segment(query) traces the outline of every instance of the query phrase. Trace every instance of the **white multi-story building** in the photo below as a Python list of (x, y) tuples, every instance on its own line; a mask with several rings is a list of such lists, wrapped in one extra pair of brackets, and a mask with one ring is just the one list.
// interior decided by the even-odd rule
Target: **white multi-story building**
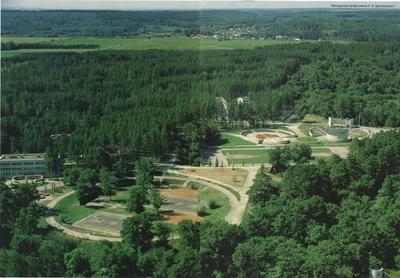
[(4, 154), (0, 156), (0, 171), (4, 174), (5, 178), (11, 178), (15, 176), (39, 175), (46, 176), (47, 174), (44, 158), (44, 153), (31, 153), (29, 154)]

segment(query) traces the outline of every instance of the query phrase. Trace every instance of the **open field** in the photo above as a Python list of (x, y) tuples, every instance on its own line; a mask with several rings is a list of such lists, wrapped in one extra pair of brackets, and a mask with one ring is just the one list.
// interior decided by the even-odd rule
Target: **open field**
[(239, 188), (242, 187), (245, 180), (248, 174), (247, 170), (241, 169), (237, 169), (233, 170), (230, 168), (201, 168), (197, 169), (180, 169), (179, 172), (185, 174), (189, 174), (199, 176), (216, 180)]
[[(116, 189), (115, 195), (112, 196), (111, 199), (112, 202), (123, 202), (128, 198), (129, 194), (129, 187), (121, 187)], [(109, 200), (109, 196), (101, 196), (97, 199), (103, 200), (108, 202)]]
[(230, 210), (229, 199), (225, 195), (220, 192), (216, 190), (211, 188), (207, 188), (199, 193), (199, 197), (202, 201), (203, 200), (207, 201), (206, 207), (207, 206), (209, 201), (214, 200), (215, 200), (218, 205), (218, 208), (212, 209), (211, 210), (208, 206), (207, 208), (206, 212), (207, 210), (208, 215), (204, 217), (205, 222), (206, 221), (213, 221), (220, 220), (224, 219)]
[(202, 39), (186, 37), (156, 37), (149, 39), (142, 37), (14, 37), (2, 36), (2, 42), (8, 42), (12, 41), (16, 43), (50, 43), (59, 45), (96, 44), (101, 46), (97, 49), (29, 49), (2, 51), (2, 57), (8, 57), (26, 53), (49, 52), (77, 52), (88, 51), (111, 50), (144, 50), (153, 49), (176, 50), (202, 50), (223, 49), (227, 50), (232, 49), (250, 49), (270, 45), (293, 43), (293, 41), (283, 40), (232, 40), (220, 41), (212, 39)]
[(182, 221), (185, 220), (190, 220), (196, 222), (201, 221), (202, 217), (196, 215), (173, 212), (174, 213), (164, 214), (163, 216), (163, 220), (168, 223), (171, 224), (177, 224)]
[(249, 145), (256, 145), (255, 143), (245, 140), (241, 138), (228, 133), (221, 133), (221, 138), (225, 143), (220, 146), (220, 148), (231, 147)]
[(223, 153), (231, 165), (233, 162), (237, 165), (241, 165), (244, 161), (245, 164), (261, 164), (268, 163), (269, 159), (269, 154), (270, 150), (266, 149), (261, 149), (257, 150), (251, 149), (245, 149), (241, 150), (223, 150)]
[(165, 203), (161, 208), (162, 211), (178, 212), (179, 213), (196, 215), (198, 210), (199, 206), (204, 206), (207, 202), (199, 199), (188, 197), (184, 197), (180, 195), (166, 195), (162, 194), (164, 198), (165, 202)]
[(315, 146), (321, 146), (324, 144), (316, 139), (317, 138), (311, 137), (300, 137), (295, 140), (299, 143), (308, 144), (306, 145)]
[(312, 152), (313, 154), (320, 153), (331, 153), (331, 150), (330, 152), (329, 148), (322, 147), (320, 148), (312, 148)]
[(55, 218), (59, 222), (67, 223), (68, 224), (72, 224), (90, 215), (94, 212), (94, 209), (88, 208), (84, 206), (80, 206), (77, 198), (75, 193), (63, 199), (59, 202), (56, 204), (55, 208), (58, 213)]
[(197, 198), (198, 192), (199, 191), (190, 188), (182, 187), (167, 187), (169, 188), (164, 188), (160, 190), (160, 193), (164, 196), (177, 196), (189, 198)]
[(303, 119), (302, 122), (305, 123), (327, 123), (327, 119), (324, 118), (320, 116), (311, 114), (306, 114)]
[(318, 148), (312, 148), (312, 156), (316, 158), (322, 158), (322, 159), (331, 157), (333, 153), (332, 152), (329, 148), (324, 147)]
[(385, 278), (387, 275), (387, 277), (392, 278), (400, 278), (400, 271), (390, 270), (384, 270), (385, 274)]

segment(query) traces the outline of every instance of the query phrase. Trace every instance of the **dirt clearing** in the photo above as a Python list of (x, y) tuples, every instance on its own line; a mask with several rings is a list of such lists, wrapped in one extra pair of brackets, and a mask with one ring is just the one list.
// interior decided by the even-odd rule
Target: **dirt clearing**
[(201, 220), (202, 218), (196, 215), (179, 213), (170, 213), (172, 214), (165, 215), (163, 220), (168, 223), (173, 224), (177, 224), (184, 220), (190, 220), (196, 222), (202, 221)]
[[(189, 174), (203, 177), (212, 179), (237, 187), (242, 187), (245, 180), (248, 174), (248, 171), (244, 169), (237, 169), (233, 170), (230, 168), (201, 168), (197, 169), (180, 169), (178, 172), (185, 174)], [(237, 156), (235, 154), (235, 159)]]
[(182, 187), (167, 187), (169, 188), (164, 188), (160, 190), (160, 194), (164, 195), (165, 196), (175, 196), (191, 198), (197, 198), (198, 191), (193, 189)]

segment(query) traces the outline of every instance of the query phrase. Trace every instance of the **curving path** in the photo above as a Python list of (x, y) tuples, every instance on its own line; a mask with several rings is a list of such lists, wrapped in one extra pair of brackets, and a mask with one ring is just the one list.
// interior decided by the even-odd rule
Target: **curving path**
[[(98, 236), (86, 233), (78, 232), (69, 228), (64, 226), (57, 222), (54, 216), (47, 216), (46, 219), (47, 223), (51, 226), (57, 229), (70, 236), (82, 239), (88, 240), (99, 241), (97, 240), (116, 241), (121, 241), (121, 237)], [(51, 210), (53, 210), (56, 204), (63, 199), (73, 194), (76, 191), (69, 191), (55, 198), (47, 204), (47, 208)]]

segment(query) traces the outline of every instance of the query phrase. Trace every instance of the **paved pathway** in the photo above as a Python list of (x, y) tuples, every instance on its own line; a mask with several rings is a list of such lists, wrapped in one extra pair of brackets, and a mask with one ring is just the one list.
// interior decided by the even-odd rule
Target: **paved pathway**
[[(51, 226), (57, 229), (70, 236), (82, 239), (89, 240), (97, 241), (98, 240), (117, 241), (121, 241), (121, 239), (122, 238), (118, 237), (98, 236), (80, 232), (70, 229), (69, 228), (64, 226), (57, 222), (54, 216), (47, 216), (46, 219), (47, 223)], [(74, 191), (70, 191), (55, 198), (51, 201), (48, 203), (47, 207), (50, 209), (54, 209), (55, 206), (58, 202), (74, 193)]]
[(291, 130), (299, 137), (306, 137), (306, 136), (303, 132), (299, 127), (300, 123), (296, 123), (292, 124), (289, 124), (287, 127)]

